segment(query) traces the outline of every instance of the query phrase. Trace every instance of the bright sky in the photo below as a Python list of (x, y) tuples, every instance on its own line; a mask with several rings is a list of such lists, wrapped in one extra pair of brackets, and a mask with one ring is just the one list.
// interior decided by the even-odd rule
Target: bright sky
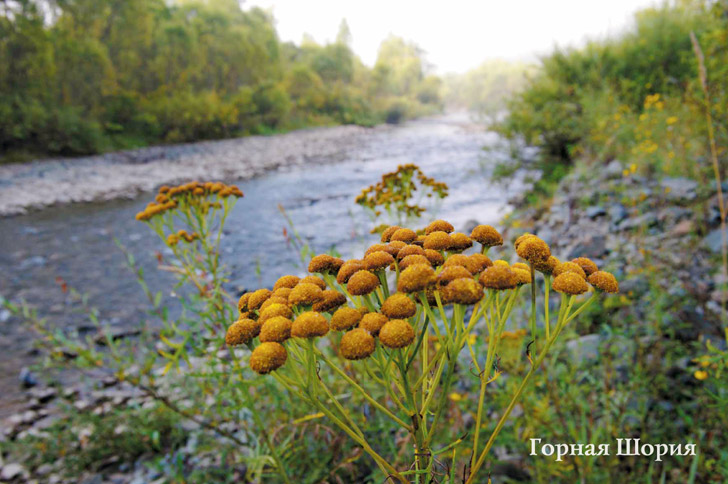
[(373, 65), (381, 41), (391, 33), (415, 42), (426, 52), (427, 60), (434, 65), (438, 73), (463, 72), (475, 67), (485, 60), (497, 58), (512, 60), (534, 60), (538, 54), (548, 52), (555, 46), (579, 45), (587, 38), (598, 38), (617, 33), (630, 25), (632, 14), (639, 9), (657, 4), (656, 0), (452, 0), (445, 1), (413, 0), (244, 0), (244, 7), (258, 6), (272, 10), (277, 23), (278, 33), (282, 40), (300, 43), (304, 33), (310, 34), (319, 44), (334, 40), (341, 20), (346, 18), (353, 38), (353, 49), (367, 65)]

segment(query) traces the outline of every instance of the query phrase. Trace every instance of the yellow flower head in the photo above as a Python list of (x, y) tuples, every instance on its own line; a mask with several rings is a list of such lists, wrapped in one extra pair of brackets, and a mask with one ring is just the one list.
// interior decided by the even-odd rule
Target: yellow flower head
[(429, 249), (425, 249), (425, 256), (429, 262), (433, 267), (437, 267), (443, 265), (445, 260), (443, 255), (439, 252), (435, 250)]
[(428, 234), (425, 238), (422, 246), (426, 249), (430, 249), (438, 251), (442, 251), (446, 250), (451, 246), (452, 242), (451, 238), (449, 234), (443, 231), (435, 231)]
[(383, 243), (390, 242), (392, 235), (398, 230), (402, 227), (395, 225), (387, 227), (382, 233), (381, 236), (381, 242)]
[(281, 343), (289, 339), (291, 335), (292, 321), (286, 317), (280, 316), (275, 316), (263, 322), (260, 331), (259, 338), (261, 342), (276, 342)]
[(292, 289), (288, 299), (289, 304), (294, 305), (303, 305), (301, 306), (311, 305), (323, 299), (323, 291), (318, 285), (310, 283), (300, 283)]
[(291, 318), (293, 314), (290, 308), (286, 305), (279, 303), (273, 303), (264, 308), (262, 308), (260, 313), (259, 320), (262, 323), (269, 319), (273, 317), (280, 316), (287, 318)]
[(259, 289), (250, 294), (248, 301), (248, 308), (251, 310), (257, 310), (267, 299), (271, 297), (272, 293), (270, 290), (263, 288), (264, 289)]
[(450, 265), (452, 266), (444, 267), (442, 270), (437, 276), (437, 281), (440, 286), (445, 286), (451, 282), (456, 279), (472, 277), (472, 274), (465, 267), (458, 265)]
[[(263, 303), (258, 310), (258, 313), (261, 314), (269, 307), (273, 305), (282, 305), (288, 307), (288, 297), (276, 296), (275, 293), (271, 297), (264, 302)], [(280, 288), (277, 292), (284, 289), (290, 292), (290, 289), (284, 288)]]
[(381, 312), (389, 318), (398, 319), (404, 319), (415, 315), (416, 311), (416, 304), (406, 295), (402, 293), (396, 293), (387, 298), (382, 305)]
[(339, 270), (337, 276), (337, 282), (340, 284), (346, 284), (349, 280), (352, 275), (357, 272), (366, 268), (362, 260), (352, 259), (345, 262), (344, 263)]
[(393, 349), (406, 347), (412, 343), (415, 337), (414, 329), (412, 327), (406, 320), (400, 319), (393, 319), (386, 322), (379, 332), (380, 342), (385, 346)]
[(592, 286), (599, 290), (609, 293), (617, 293), (619, 290), (619, 286), (617, 281), (613, 274), (605, 271), (596, 271), (589, 276), (588, 281)]
[(347, 306), (343, 306), (338, 309), (334, 313), (331, 319), (331, 329), (338, 331), (345, 331), (355, 327), (362, 320), (362, 314), (356, 309)]
[(472, 231), (470, 237), (472, 239), (486, 247), (501, 246), (503, 243), (503, 239), (500, 233), (493, 227), (489, 225), (477, 225)]
[(485, 289), (504, 290), (513, 289), (517, 287), (518, 283), (518, 277), (509, 267), (495, 264), (481, 273), (479, 280)]
[(299, 338), (311, 338), (325, 336), (329, 330), (329, 324), (325, 317), (317, 312), (311, 311), (309, 312), (305, 312), (298, 316), (293, 323), (291, 329), (291, 336)]
[(313, 257), (308, 266), (308, 271), (312, 273), (319, 273), (323, 274), (330, 273), (336, 274), (344, 263), (342, 259), (331, 256), (327, 254), (321, 254)]
[(352, 275), (347, 284), (347, 289), (351, 295), (366, 295), (376, 290), (376, 289), (380, 284), (379, 278), (371, 272), (366, 270), (361, 270)]
[(565, 272), (555, 277), (552, 287), (557, 292), (570, 295), (575, 295), (582, 294), (588, 291), (589, 289), (588, 285), (583, 277), (576, 273), (572, 272)]
[(321, 278), (316, 276), (306, 276), (299, 281), (299, 284), (313, 284), (317, 286), (322, 290), (326, 289), (326, 285), (325, 281)]
[(389, 265), (394, 263), (394, 257), (390, 254), (384, 251), (375, 251), (365, 256), (364, 260), (364, 264), (367, 269), (371, 271), (375, 271), (379, 270), (386, 269)]
[(599, 270), (597, 266), (591, 259), (584, 257), (580, 257), (572, 260), (572, 262), (578, 264), (583, 270), (586, 276), (588, 276), (595, 272)]
[(240, 319), (231, 325), (227, 330), (225, 339), (227, 346), (235, 346), (248, 343), (254, 339), (259, 334), (261, 327), (260, 323), (251, 319)]
[(448, 250), (451, 252), (461, 252), (466, 250), (471, 247), (472, 247), (473, 243), (471, 239), (467, 235), (463, 233), (455, 232), (450, 235), (451, 242), (450, 246)]
[(485, 255), (478, 253), (468, 256), (470, 263), (469, 267), (475, 270), (474, 275), (480, 273), (487, 268), (493, 265), (493, 262)]
[(442, 289), (443, 297), (445, 303), (451, 303), (467, 305), (473, 305), (482, 299), (483, 295), (483, 287), (471, 277), (459, 278), (452, 281)]
[(255, 372), (259, 374), (267, 374), (279, 368), (285, 364), (287, 357), (286, 349), (280, 343), (274, 342), (264, 342), (255, 348), (252, 353), (250, 359), (250, 368)]
[(544, 261), (534, 263), (535, 270), (540, 272), (546, 275), (551, 275), (557, 265), (562, 262), (554, 256), (550, 256), (549, 258)]
[(556, 266), (553, 271), (553, 275), (557, 277), (562, 274), (569, 272), (577, 274), (584, 279), (586, 279), (586, 274), (583, 268), (578, 264), (574, 262), (570, 262), (566, 261), (568, 262), (563, 262), (557, 265)]
[(346, 297), (342, 294), (335, 290), (328, 289), (322, 292), (323, 298), (312, 306), (313, 311), (322, 312), (328, 312), (341, 306), (346, 303)]
[(387, 316), (383, 314), (379, 313), (368, 313), (363, 315), (362, 319), (359, 323), (359, 327), (367, 331), (374, 336), (378, 335), (381, 329), (388, 320)]
[(429, 259), (425, 255), (415, 254), (405, 256), (399, 263), (400, 270), (403, 270), (412, 265), (421, 264), (430, 265)]
[(401, 260), (408, 256), (413, 255), (425, 255), (425, 252), (423, 248), (416, 245), (411, 244), (403, 247), (398, 251), (397, 256), (397, 260)]
[(406, 228), (400, 228), (394, 232), (391, 236), (390, 241), (402, 241), (407, 243), (411, 243), (417, 239), (417, 234), (413, 230)]
[(248, 301), (250, 297), (251, 293), (244, 293), (239, 299), (238, 304), (238, 308), (239, 312), (243, 312), (247, 310), (248, 308)]
[(401, 272), (397, 287), (399, 292), (410, 293), (424, 290), (435, 283), (436, 279), (435, 272), (431, 266), (427, 264), (417, 264), (408, 267), (408, 268)]
[(425, 234), (428, 235), (434, 232), (440, 231), (448, 234), (454, 231), (453, 225), (446, 221), (442, 220), (435, 220), (428, 225), (425, 229)]
[(551, 254), (549, 246), (541, 239), (535, 236), (530, 236), (520, 242), (516, 249), (517, 254), (522, 258), (534, 263), (546, 261)]
[(342, 336), (340, 344), (340, 353), (345, 359), (352, 360), (358, 360), (366, 358), (374, 352), (375, 348), (375, 339), (369, 332), (361, 328), (357, 328), (347, 332)]

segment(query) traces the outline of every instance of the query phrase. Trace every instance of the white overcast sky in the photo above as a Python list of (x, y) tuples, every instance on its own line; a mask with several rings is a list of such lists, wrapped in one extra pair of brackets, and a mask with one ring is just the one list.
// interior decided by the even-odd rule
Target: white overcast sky
[(549, 52), (555, 45), (564, 46), (580, 45), (587, 38), (599, 38), (619, 32), (632, 23), (632, 13), (642, 8), (659, 4), (656, 0), (455, 0), (442, 1), (418, 0), (244, 0), (244, 7), (259, 6), (273, 11), (280, 39), (300, 43), (304, 33), (310, 34), (319, 44), (334, 40), (341, 20), (346, 18), (352, 34), (354, 50), (367, 65), (374, 64), (380, 42), (391, 33), (415, 42), (426, 52), (427, 60), (434, 65), (438, 73), (464, 72), (489, 59), (534, 60), (538, 54)]

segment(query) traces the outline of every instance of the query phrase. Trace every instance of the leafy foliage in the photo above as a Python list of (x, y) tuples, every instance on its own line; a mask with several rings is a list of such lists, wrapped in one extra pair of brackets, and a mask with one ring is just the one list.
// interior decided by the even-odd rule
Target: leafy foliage
[(426, 75), (421, 51), (395, 36), (385, 41), (374, 71), (364, 66), (351, 50), (349, 29), (344, 22), (336, 42), (321, 46), (310, 40), (299, 46), (279, 42), (271, 14), (255, 7), (244, 11), (235, 0), (204, 0), (165, 2), (161, 0), (59, 0), (49, 1), (25, 0), (0, 3), (0, 148), (3, 152), (74, 155), (159, 142), (184, 142), (324, 124), (347, 123), (370, 125), (386, 120), (394, 121), (439, 109), (439, 81)]
[[(540, 152), (535, 166), (543, 172), (542, 186), (561, 177), (577, 156), (599, 162), (607, 162), (614, 159), (636, 164), (640, 172), (683, 176), (687, 162), (707, 155), (705, 124), (702, 118), (703, 96), (700, 91), (697, 64), (689, 34), (694, 31), (710, 61), (708, 82), (714, 107), (714, 117), (720, 145), (728, 138), (726, 111), (726, 59), (725, 42), (728, 29), (728, 6), (723, 2), (705, 2), (696, 0), (647, 9), (637, 14), (635, 27), (623, 35), (609, 40), (592, 42), (582, 49), (558, 50), (542, 60), (541, 69), (530, 79), (526, 88), (508, 102), (508, 116), (494, 128), (510, 140), (538, 147)], [(700, 179), (704, 174), (699, 167), (690, 166), (689, 175)], [(511, 170), (501, 170), (505, 175), (522, 164), (513, 160)]]

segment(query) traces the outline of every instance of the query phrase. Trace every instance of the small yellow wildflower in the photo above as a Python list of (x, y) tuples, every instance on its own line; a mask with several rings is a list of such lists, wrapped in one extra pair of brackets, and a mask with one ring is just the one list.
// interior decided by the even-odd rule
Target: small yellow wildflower
[(464, 399), (464, 395), (456, 392), (453, 392), (449, 394), (449, 398), (454, 402), (459, 402), (463, 400)]
[(697, 380), (702, 381), (708, 378), (708, 374), (706, 371), (702, 370), (698, 370), (694, 372), (694, 376)]
[(678, 120), (679, 119), (675, 116), (671, 116), (666, 119), (666, 123), (669, 125), (675, 124)]

